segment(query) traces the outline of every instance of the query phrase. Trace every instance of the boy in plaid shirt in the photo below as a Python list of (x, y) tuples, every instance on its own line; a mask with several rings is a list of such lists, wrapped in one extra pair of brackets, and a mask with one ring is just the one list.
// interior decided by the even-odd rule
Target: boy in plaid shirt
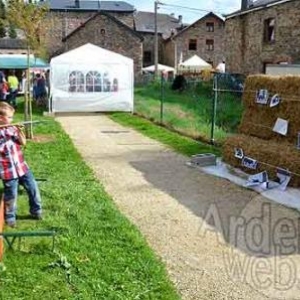
[(27, 164), (24, 159), (21, 146), (26, 144), (26, 138), (20, 127), (16, 126), (8, 126), (12, 121), (15, 110), (14, 108), (5, 102), (0, 102), (0, 126), (8, 125), (0, 128), (0, 176), (3, 182), (4, 188), (4, 196), (3, 194), (4, 201), (5, 221), (8, 226), (15, 227), (16, 223), (16, 213), (18, 189), (18, 185), (21, 184), (25, 189), (28, 195), (29, 199), (30, 214), (35, 219), (41, 219), (42, 208), (41, 207), (41, 198), (37, 183)]

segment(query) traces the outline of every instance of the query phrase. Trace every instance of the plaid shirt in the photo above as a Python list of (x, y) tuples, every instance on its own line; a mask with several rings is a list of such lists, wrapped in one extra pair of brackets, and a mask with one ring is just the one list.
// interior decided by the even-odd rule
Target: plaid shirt
[(22, 176), (29, 170), (28, 166), (24, 160), (23, 154), (21, 148), (18, 135), (18, 128), (11, 126), (6, 128), (0, 128), (0, 178), (3, 180), (7, 180), (17, 178)]

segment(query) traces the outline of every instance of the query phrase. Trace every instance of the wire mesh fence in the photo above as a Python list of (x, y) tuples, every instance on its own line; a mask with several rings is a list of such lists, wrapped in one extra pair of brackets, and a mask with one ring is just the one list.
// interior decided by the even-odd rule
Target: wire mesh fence
[(222, 143), (226, 137), (236, 131), (240, 121), (243, 108), (241, 99), (243, 88), (244, 78), (236, 74), (216, 74), (209, 80), (204, 81), (198, 76), (190, 77), (186, 78), (181, 75), (168, 79), (162, 76), (154, 80), (151, 75), (147, 75), (136, 85), (135, 92), (135, 113), (155, 122), (162, 124), (171, 129), (198, 140), (202, 140), (213, 143)]

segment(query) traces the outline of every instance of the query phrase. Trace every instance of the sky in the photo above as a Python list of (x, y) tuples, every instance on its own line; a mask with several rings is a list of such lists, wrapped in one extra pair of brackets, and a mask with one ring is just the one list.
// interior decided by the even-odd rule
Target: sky
[[(159, 8), (158, 12), (168, 14), (174, 13), (177, 18), (179, 14), (183, 16), (183, 23), (191, 23), (197, 20), (210, 11), (212, 11), (220, 15), (227, 14), (240, 9), (241, 5), (241, 0), (178, 0), (160, 0), (161, 4)], [(154, 12), (154, 0), (122, 0), (128, 3), (133, 5), (137, 10), (141, 11), (145, 11)], [(180, 7), (174, 7), (177, 6), (182, 6)]]

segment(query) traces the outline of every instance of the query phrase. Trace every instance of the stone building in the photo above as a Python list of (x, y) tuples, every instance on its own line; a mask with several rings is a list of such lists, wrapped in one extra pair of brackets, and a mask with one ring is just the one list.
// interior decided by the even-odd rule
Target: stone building
[(3, 38), (1, 39), (0, 40), (0, 54), (27, 54), (27, 47), (25, 42), (24, 41), (24, 40), (18, 38), (14, 39), (10, 38)]
[(137, 77), (141, 72), (142, 66), (143, 44), (143, 38), (135, 31), (133, 29), (110, 14), (102, 12), (99, 12), (78, 27), (68, 35), (62, 39), (63, 43), (63, 52), (76, 48), (87, 43), (91, 43), (106, 49), (120, 54), (133, 59), (134, 61), (134, 71)]
[(300, 63), (300, 1), (296, 0), (259, 0), (252, 2), (246, 0), (242, 0), (241, 10), (226, 16), (226, 40), (225, 44), (226, 70), (230, 72), (234, 72), (246, 74), (265, 73), (266, 64), (289, 63)]
[(215, 66), (224, 60), (224, 35), (225, 31), (224, 26), (224, 20), (218, 16), (211, 12), (172, 36), (164, 43), (164, 62), (168, 65), (176, 67), (180, 61), (184, 61), (193, 56), (193, 55), (197, 55), (209, 63)]
[(133, 14), (136, 9), (131, 5), (122, 1), (100, 1), (94, 0), (90, 1), (70, 0), (47, 0), (45, 1), (40, 1), (41, 4), (46, 4), (49, 8), (49, 12), (45, 21), (44, 24), (46, 28), (45, 40), (48, 51), (50, 57), (59, 52), (62, 45), (62, 40), (77, 28), (91, 18), (97, 13), (101, 11), (115, 17), (120, 21), (127, 25), (128, 27), (133, 28), (134, 24)]
[[(155, 30), (155, 15), (153, 12), (149, 12), (137, 11), (134, 16), (134, 22), (135, 26), (134, 28), (139, 34), (143, 36), (144, 40), (143, 45), (143, 66), (145, 67), (154, 64)], [(157, 13), (157, 22), (158, 44), (158, 63), (164, 63), (165, 59), (163, 49), (164, 49), (163, 45), (165, 40), (169, 38), (171, 35), (176, 33), (183, 28), (182, 20), (182, 16), (178, 16), (178, 18), (175, 18), (174, 14), (163, 14)]]

